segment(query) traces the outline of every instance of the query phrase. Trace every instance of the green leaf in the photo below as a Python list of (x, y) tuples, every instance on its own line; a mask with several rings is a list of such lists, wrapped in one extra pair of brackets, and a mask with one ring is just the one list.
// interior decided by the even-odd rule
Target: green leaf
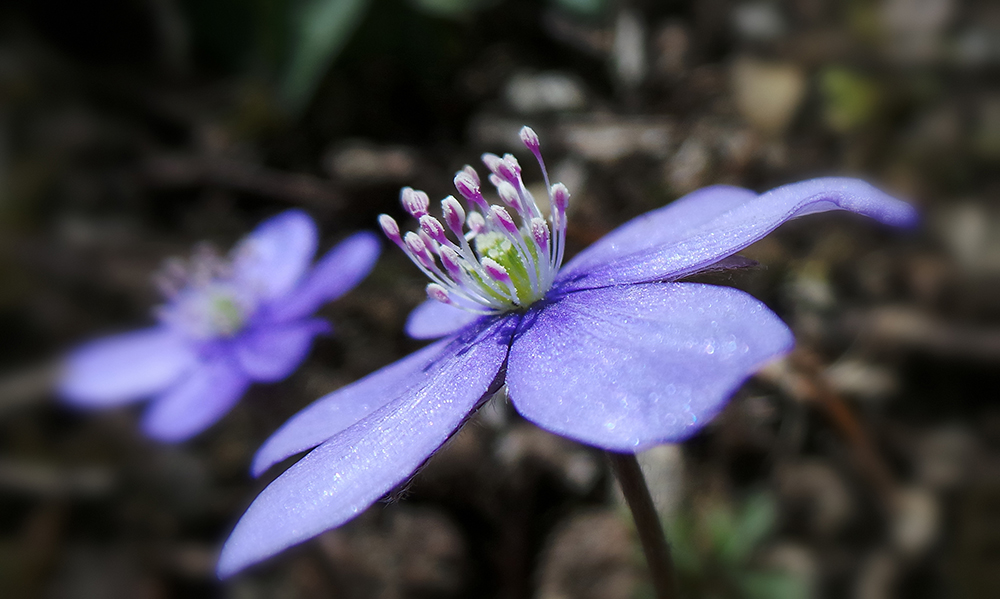
[(433, 15), (452, 18), (464, 16), (475, 11), (491, 7), (498, 3), (501, 0), (410, 0), (411, 3), (420, 10)]
[(309, 102), (326, 72), (362, 19), (371, 0), (305, 0), (293, 20), (290, 55), (279, 84), (280, 97), (287, 110), (297, 115)]
[(845, 132), (857, 129), (872, 121), (878, 110), (881, 99), (880, 89), (874, 81), (845, 68), (831, 67), (822, 72), (820, 76), (820, 88), (824, 97), (826, 122), (834, 131)]
[(720, 556), (723, 561), (733, 564), (741, 563), (748, 559), (755, 548), (772, 531), (776, 518), (774, 502), (766, 493), (759, 493), (747, 499), (735, 520), (731, 533), (721, 548)]
[(559, 7), (564, 10), (584, 16), (591, 17), (597, 16), (603, 13), (607, 7), (607, 0), (554, 0), (554, 3)]
[(809, 599), (809, 586), (805, 580), (790, 573), (773, 571), (754, 571), (743, 574), (740, 578), (739, 584), (746, 599)]

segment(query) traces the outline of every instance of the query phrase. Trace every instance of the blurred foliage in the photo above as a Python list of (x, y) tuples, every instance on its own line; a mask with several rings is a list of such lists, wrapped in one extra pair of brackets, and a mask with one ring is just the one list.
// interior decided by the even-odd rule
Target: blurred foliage
[(293, 115), (300, 113), (311, 98), (323, 76), (350, 38), (366, 13), (372, 0), (255, 0), (248, 2), (233, 0), (190, 1), (185, 6), (198, 46), (209, 54), (218, 65), (228, 70), (258, 72), (275, 81), (277, 96), (282, 105)]
[(496, 5), (500, 0), (410, 0), (411, 4), (418, 9), (426, 12), (429, 14), (451, 18), (462, 17), (478, 10)]
[(666, 526), (671, 545), (683, 596), (704, 599), (795, 599), (808, 597), (808, 586), (805, 580), (792, 573), (766, 567), (755, 561), (762, 544), (773, 534), (775, 526), (775, 504), (771, 496), (762, 493), (751, 496), (738, 507), (717, 498), (681, 508)]
[(849, 132), (871, 122), (876, 115), (880, 102), (880, 93), (877, 84), (868, 78), (849, 69), (841, 67), (831, 67), (822, 72), (820, 78), (820, 86), (824, 98), (826, 123), (837, 132)]
[(294, 113), (298, 113), (311, 98), (324, 74), (345, 44), (366, 12), (371, 0), (308, 0), (299, 8), (293, 20), (290, 55), (282, 74), (279, 89), (281, 100)]

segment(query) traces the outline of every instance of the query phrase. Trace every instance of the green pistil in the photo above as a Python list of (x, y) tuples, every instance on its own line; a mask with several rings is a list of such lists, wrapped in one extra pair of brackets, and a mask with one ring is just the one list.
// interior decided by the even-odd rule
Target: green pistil
[(235, 333), (241, 329), (244, 323), (244, 314), (238, 305), (231, 296), (219, 294), (211, 297), (211, 311), (213, 323), (219, 333), (225, 336), (229, 336)]
[[(481, 257), (488, 257), (504, 267), (510, 277), (517, 295), (519, 304), (523, 306), (531, 303), (536, 299), (533, 293), (528, 268), (535, 268), (537, 259), (532, 241), (526, 238), (526, 244), (531, 255), (531, 264), (525, 264), (514, 244), (505, 236), (501, 233), (493, 231), (478, 235), (475, 239), (476, 250)], [(491, 295), (496, 295), (490, 291)]]

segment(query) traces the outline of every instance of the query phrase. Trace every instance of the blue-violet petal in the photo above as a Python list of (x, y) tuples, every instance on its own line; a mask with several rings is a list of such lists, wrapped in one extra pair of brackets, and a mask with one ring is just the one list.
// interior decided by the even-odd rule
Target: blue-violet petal
[(218, 568), (219, 575), (224, 577), (355, 517), (384, 494), (404, 481), (451, 435), (485, 394), (498, 386), (497, 376), (506, 358), (512, 326), (508, 319), (495, 319), (477, 332), (477, 339), (452, 344), (447, 351), (429, 364), (425, 376), (416, 376), (417, 384), (404, 386), (402, 394), (316, 448), (275, 480), (258, 496), (238, 523), (222, 551)]
[(283, 321), (303, 317), (311, 314), (325, 303), (334, 300), (353, 288), (366, 277), (374, 266), (380, 253), (380, 243), (376, 235), (370, 232), (359, 232), (347, 238), (327, 252), (315, 265), (297, 288), (270, 308), (270, 318)]
[(263, 222), (234, 248), (234, 261), (233, 266), (235, 278), (261, 298), (272, 299), (285, 295), (300, 281), (314, 256), (317, 248), (317, 231), (314, 221), (302, 210), (288, 210)]
[(466, 346), (471, 343), (481, 343), (491, 347), (506, 340), (517, 319), (495, 319), (424, 348), (357, 381), (320, 398), (294, 416), (273, 434), (260, 448), (254, 458), (252, 470), (255, 477), (277, 462), (318, 445), (338, 434), (380, 408), (400, 398), (426, 393), (431, 389), (452, 393), (456, 389), (448, 386), (457, 369), (476, 367), (468, 362), (474, 360), (481, 350), (472, 351)]
[(661, 443), (681, 441), (697, 431), (717, 413), (733, 393), (759, 366), (791, 349), (794, 340), (786, 325), (762, 303), (742, 291), (730, 288), (689, 283), (653, 283), (575, 292), (527, 313), (511, 347), (506, 381), (512, 403), (522, 415), (550, 431), (611, 451), (636, 452)]
[(468, 325), (481, 316), (472, 312), (428, 298), (410, 312), (405, 326), (406, 334), (415, 339), (436, 339), (452, 333)]
[[(701, 197), (711, 218), (686, 232), (682, 239), (670, 239), (664, 243), (643, 247), (642, 243), (633, 243), (628, 235), (623, 235), (625, 245), (642, 247), (637, 251), (620, 256), (612, 250), (595, 251), (594, 257), (571, 262), (559, 273), (555, 285), (557, 293), (622, 284), (676, 279), (701, 270), (761, 239), (787, 220), (808, 214), (837, 209), (847, 210), (872, 217), (883, 223), (900, 226), (910, 226), (918, 220), (913, 206), (889, 196), (861, 180), (846, 178), (820, 178), (783, 186), (736, 204), (718, 214), (719, 208), (727, 205), (729, 199), (717, 200), (722, 196), (710, 194)], [(693, 198), (682, 206), (685, 216), (697, 207)], [(653, 222), (658, 223), (670, 215), (669, 206)], [(599, 253), (611, 258), (607, 262), (595, 261)], [(610, 234), (613, 240), (619, 236), (617, 230)], [(637, 228), (648, 229), (640, 224)]]
[(163, 390), (176, 381), (197, 362), (196, 352), (186, 338), (166, 327), (155, 327), (99, 339), (88, 343), (73, 351), (67, 359), (60, 392), (69, 403), (90, 407), (106, 407), (143, 399)]
[(185, 379), (152, 402), (143, 417), (143, 429), (150, 437), (161, 441), (174, 442), (185, 440), (209, 427), (227, 413), (244, 394), (250, 383), (230, 355), (222, 354), (197, 366)]

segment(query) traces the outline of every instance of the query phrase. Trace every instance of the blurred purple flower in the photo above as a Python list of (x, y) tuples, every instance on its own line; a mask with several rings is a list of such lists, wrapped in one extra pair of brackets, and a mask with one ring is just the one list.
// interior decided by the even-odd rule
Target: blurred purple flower
[(156, 281), (168, 300), (157, 309), (158, 326), (95, 340), (72, 351), (67, 359), (59, 392), (68, 404), (90, 408), (112, 407), (152, 397), (152, 404), (144, 416), (143, 427), (148, 436), (164, 441), (181, 441), (209, 427), (229, 411), (253, 381), (272, 382), (289, 376), (306, 356), (315, 335), (333, 330), (326, 321), (310, 316), (319, 306), (351, 290), (372, 268), (380, 251), (378, 238), (370, 232), (356, 233), (332, 249), (309, 270), (318, 243), (314, 221), (302, 211), (289, 210), (262, 223), (233, 249), (228, 260), (202, 245), (187, 264), (177, 259), (168, 262)]
[[(218, 570), (223, 577), (352, 518), (410, 476), (485, 399), (506, 383), (512, 404), (526, 418), (553, 432), (612, 452), (636, 452), (658, 444), (683, 440), (704, 426), (748, 376), (766, 362), (791, 350), (794, 338), (785, 324), (762, 303), (737, 289), (678, 281), (695, 273), (741, 265), (733, 255), (793, 217), (835, 209), (851, 210), (892, 225), (912, 225), (916, 218), (913, 208), (856, 179), (824, 178), (787, 185), (760, 195), (728, 185), (708, 187), (628, 222), (576, 256), (561, 270), (569, 193), (560, 183), (549, 187), (550, 215), (546, 218), (522, 182), (515, 157), (483, 155), (499, 197), (517, 214), (517, 222), (504, 208), (488, 205), (480, 192), (478, 175), (469, 167), (455, 175), (456, 188), (465, 199), (468, 212), (451, 196), (442, 201), (443, 224), (429, 214), (427, 194), (407, 188), (402, 194), (403, 207), (420, 222), (420, 230), (402, 235), (394, 219), (379, 217), (384, 231), (433, 280), (427, 291), (431, 299), (412, 313), (407, 331), (417, 338), (448, 337), (317, 401), (290, 420), (260, 448), (252, 468), (255, 474), (296, 453), (315, 448), (268, 486), (246, 511), (223, 549)], [(549, 182), (534, 133), (525, 127), (521, 135)]]

